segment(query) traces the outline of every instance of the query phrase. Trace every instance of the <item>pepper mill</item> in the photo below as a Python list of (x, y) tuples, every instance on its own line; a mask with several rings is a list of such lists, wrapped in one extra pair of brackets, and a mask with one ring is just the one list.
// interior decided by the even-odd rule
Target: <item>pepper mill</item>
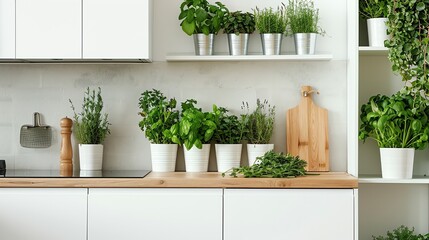
[(73, 121), (69, 118), (66, 117), (61, 119), (60, 123), (61, 129), (61, 135), (62, 137), (60, 155), (60, 175), (63, 176), (72, 176), (73, 172), (73, 161), (72, 163), (73, 154), (71, 140), (71, 132), (72, 134), (71, 128), (73, 124)]

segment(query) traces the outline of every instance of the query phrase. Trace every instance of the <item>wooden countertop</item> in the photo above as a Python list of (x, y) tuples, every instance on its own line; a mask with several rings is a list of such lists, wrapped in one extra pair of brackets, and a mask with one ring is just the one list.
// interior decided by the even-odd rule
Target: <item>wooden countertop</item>
[(338, 172), (320, 173), (320, 175), (311, 175), (294, 178), (246, 178), (240, 177), (236, 178), (230, 177), (222, 177), (220, 173), (209, 172), (207, 173), (188, 173), (184, 172), (164, 173), (152, 173), (143, 178), (0, 178), (0, 188), (293, 188), (322, 189), (326, 188), (331, 189), (336, 189), (358, 188), (358, 179), (355, 177), (343, 172)]

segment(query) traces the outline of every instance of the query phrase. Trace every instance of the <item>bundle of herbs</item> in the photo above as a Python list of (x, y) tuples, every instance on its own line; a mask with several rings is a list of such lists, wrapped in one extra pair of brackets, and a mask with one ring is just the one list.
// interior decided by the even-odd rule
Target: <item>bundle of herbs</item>
[(229, 173), (229, 176), (236, 177), (240, 174), (247, 178), (287, 178), (301, 176), (306, 175), (305, 167), (307, 163), (303, 160), (296, 156), (293, 156), (289, 154), (277, 153), (273, 151), (266, 152), (262, 157), (258, 157), (256, 163), (251, 166), (245, 166), (237, 168), (234, 168), (226, 172), (222, 173), (222, 177)]

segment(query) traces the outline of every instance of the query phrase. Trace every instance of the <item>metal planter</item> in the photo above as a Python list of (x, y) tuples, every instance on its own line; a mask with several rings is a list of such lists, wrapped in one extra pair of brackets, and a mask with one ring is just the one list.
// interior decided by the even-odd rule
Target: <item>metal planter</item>
[(315, 54), (315, 50), (316, 44), (317, 33), (296, 33), (295, 35), (294, 33), (294, 38), (296, 54), (299, 55), (311, 55)]
[(261, 36), (262, 46), (262, 50), (264, 55), (280, 55), (281, 51), (281, 46), (283, 35), (284, 34), (278, 33), (270, 33), (266, 34), (260, 34)]
[(228, 38), (229, 54), (232, 55), (247, 55), (248, 53), (248, 46), (249, 34), (245, 33), (242, 33), (237, 35), (233, 33), (234, 34), (228, 34)]
[(198, 55), (213, 55), (213, 54), (214, 34), (204, 35), (206, 34), (193, 34), (195, 50), (195, 54)]

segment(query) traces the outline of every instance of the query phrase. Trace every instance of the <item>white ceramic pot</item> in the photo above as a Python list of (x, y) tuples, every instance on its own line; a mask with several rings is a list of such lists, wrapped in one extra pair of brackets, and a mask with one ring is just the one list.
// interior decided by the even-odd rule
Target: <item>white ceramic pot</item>
[(247, 144), (248, 161), (249, 165), (250, 166), (254, 164), (256, 160), (256, 158), (262, 156), (267, 152), (274, 149), (274, 144)]
[(215, 144), (215, 147), (217, 163), (218, 172), (224, 172), (232, 168), (241, 166), (240, 165), (242, 149), (242, 144)]
[(380, 152), (382, 173), (382, 178), (399, 179), (410, 179), (412, 178), (414, 158), (415, 149), (411, 148), (380, 148)]
[(184, 148), (185, 164), (186, 168), (186, 172), (207, 172), (208, 170), (208, 166), (210, 150), (210, 144), (203, 144), (203, 145), (202, 149), (198, 149), (198, 148), (194, 146), (189, 150), (187, 150), (185, 146)]
[(79, 149), (80, 169), (83, 170), (87, 170), (91, 171), (98, 170), (102, 170), (103, 152), (103, 145), (101, 144), (79, 144)]
[(384, 41), (388, 39), (387, 28), (386, 24), (387, 20), (387, 18), (372, 18), (367, 20), (368, 34), (369, 46), (376, 47), (384, 47)]
[(174, 172), (175, 170), (177, 155), (178, 144), (150, 144), (151, 149), (152, 171), (155, 172)]

